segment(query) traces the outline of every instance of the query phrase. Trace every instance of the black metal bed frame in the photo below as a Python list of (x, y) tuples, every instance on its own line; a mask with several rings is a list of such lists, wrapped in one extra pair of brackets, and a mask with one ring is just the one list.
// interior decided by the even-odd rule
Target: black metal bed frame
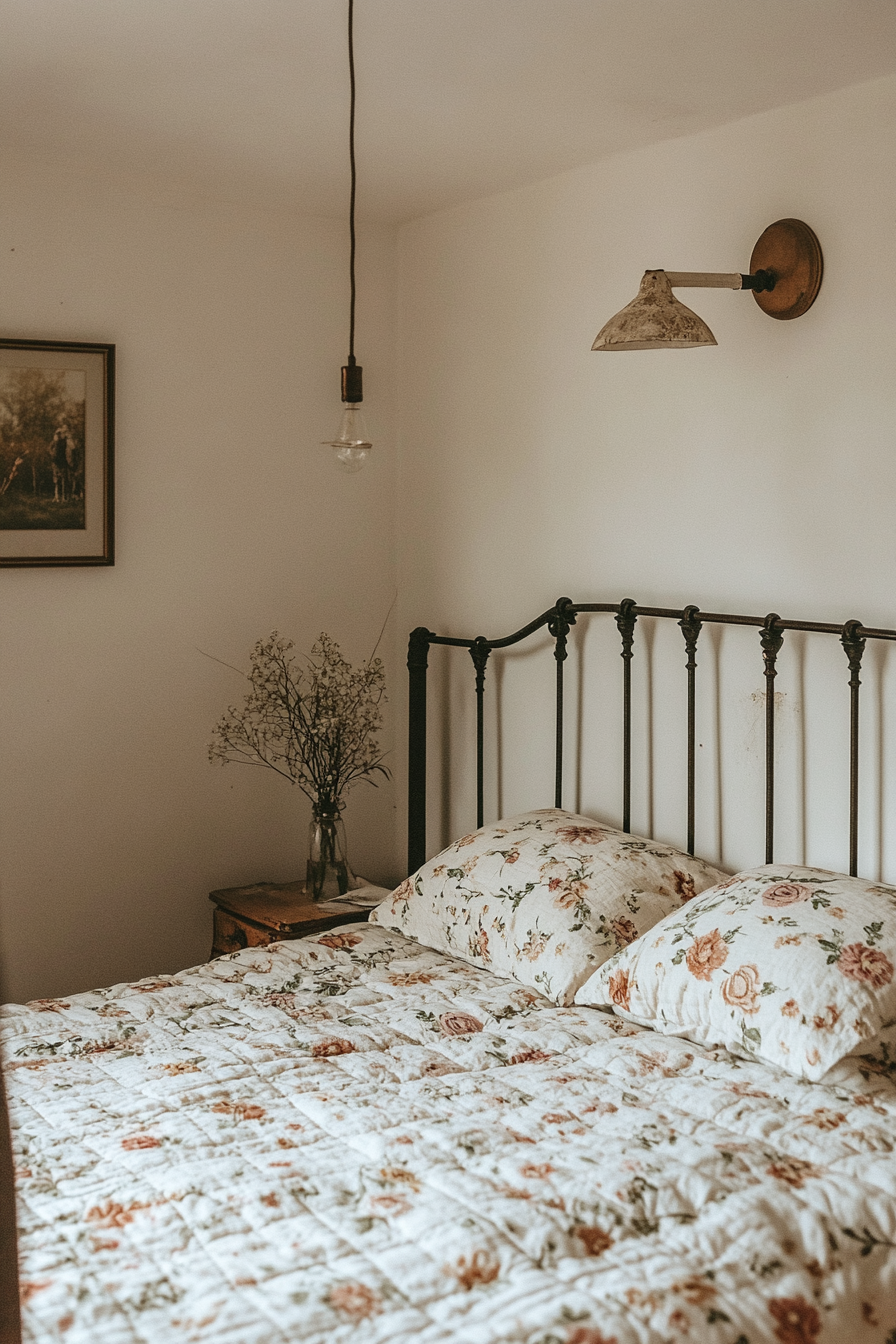
[(499, 639), (440, 636), (421, 626), (410, 634), (408, 653), (409, 689), (408, 872), (414, 872), (426, 859), (427, 676), (429, 648), (434, 644), (467, 648), (475, 668), (477, 739), (477, 826), (483, 826), (484, 796), (484, 697), (486, 668), (491, 651), (516, 645), (544, 627), (553, 638), (556, 664), (555, 806), (562, 807), (563, 731), (563, 672), (569, 632), (580, 614), (613, 612), (621, 639), (623, 666), (623, 831), (630, 831), (631, 795), (631, 667), (637, 618), (677, 620), (685, 640), (687, 683), (687, 849), (694, 854), (695, 808), (696, 654), (701, 628), (706, 624), (747, 626), (758, 628), (765, 676), (765, 863), (774, 862), (774, 685), (777, 659), (787, 631), (838, 635), (848, 661), (850, 701), (849, 792), (849, 873), (856, 876), (858, 856), (859, 729), (860, 667), (867, 639), (896, 641), (896, 630), (865, 627), (858, 619), (838, 624), (785, 619), (773, 612), (765, 617), (703, 612), (693, 604), (680, 610), (640, 606), (630, 597), (619, 603), (578, 603), (561, 596), (554, 606), (514, 633)]

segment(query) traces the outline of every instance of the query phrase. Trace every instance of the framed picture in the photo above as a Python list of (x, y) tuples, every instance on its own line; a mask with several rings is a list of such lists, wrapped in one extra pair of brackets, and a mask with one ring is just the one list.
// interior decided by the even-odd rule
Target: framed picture
[(113, 565), (113, 483), (114, 345), (106, 344), (0, 339), (0, 567)]

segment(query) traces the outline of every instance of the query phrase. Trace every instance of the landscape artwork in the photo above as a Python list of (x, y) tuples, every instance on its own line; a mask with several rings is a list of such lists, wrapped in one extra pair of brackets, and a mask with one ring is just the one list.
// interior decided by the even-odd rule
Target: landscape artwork
[(83, 370), (14, 367), (0, 369), (0, 530), (85, 528), (85, 415), (86, 377)]
[(112, 565), (113, 557), (113, 484), (114, 346), (109, 344), (0, 338), (0, 566)]

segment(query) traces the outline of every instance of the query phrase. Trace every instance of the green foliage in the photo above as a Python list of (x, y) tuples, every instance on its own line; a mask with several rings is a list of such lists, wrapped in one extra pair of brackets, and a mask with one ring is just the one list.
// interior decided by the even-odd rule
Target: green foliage
[(878, 1247), (894, 1249), (894, 1243), (881, 1239), (876, 1238), (867, 1227), (863, 1227), (860, 1234), (850, 1228), (842, 1228), (841, 1230), (846, 1237), (860, 1244), (861, 1248), (860, 1253), (861, 1257), (867, 1257)]

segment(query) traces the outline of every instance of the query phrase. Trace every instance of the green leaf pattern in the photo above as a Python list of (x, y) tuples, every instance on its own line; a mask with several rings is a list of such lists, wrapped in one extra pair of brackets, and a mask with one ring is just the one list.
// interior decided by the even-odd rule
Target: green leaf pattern
[(554, 809), (525, 813), (461, 838), (405, 882), (372, 915), (373, 922), (532, 986), (562, 1004), (570, 1003), (578, 987), (609, 957), (724, 876), (719, 870), (672, 847), (614, 830), (589, 818)]
[(635, 943), (610, 958), (579, 991), (576, 1003), (610, 1006), (629, 1019), (706, 1044), (718, 1044), (752, 1053), (798, 1076), (817, 1081), (845, 1055), (868, 1053), (896, 1040), (896, 889), (831, 872), (801, 867), (767, 865), (726, 880), (689, 903), (683, 913), (673, 912)]
[[(805, 1083), (760, 1060), (757, 1023), (745, 1015), (747, 1058), (652, 1032), (590, 1007), (558, 1007), (529, 987), (370, 924), (246, 951), (173, 975), (3, 1010), (4, 1054), (17, 1169), (25, 1339), (32, 1341), (228, 1344), (419, 1341), (543, 1344), (825, 1344), (825, 1340), (885, 1344), (893, 1330), (893, 1154), (896, 1150), (896, 1058), (888, 1046), (872, 1057), (843, 1060), (821, 1083)], [(710, 941), (704, 969), (723, 948), (738, 958), (749, 933), (748, 911), (738, 904), (730, 927), (742, 926), (732, 943)]]

